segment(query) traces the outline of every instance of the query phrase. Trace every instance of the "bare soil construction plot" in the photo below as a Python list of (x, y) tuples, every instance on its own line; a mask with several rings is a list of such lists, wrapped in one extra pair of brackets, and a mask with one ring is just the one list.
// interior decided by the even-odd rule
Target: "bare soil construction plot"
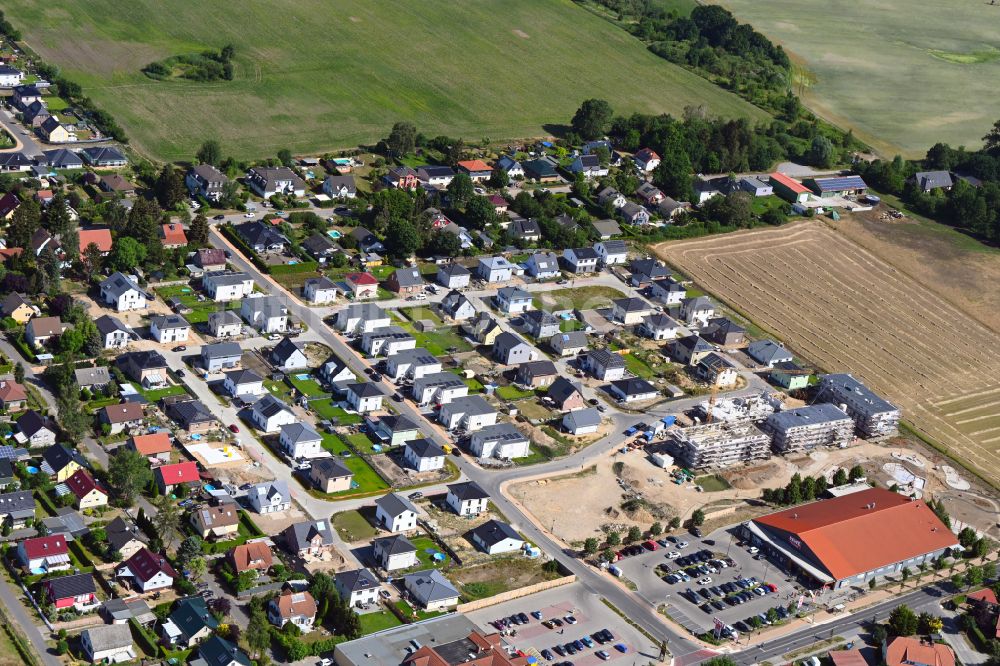
[(905, 418), (916, 428), (996, 485), (1000, 480), (996, 454), (1000, 446), (1000, 418), (994, 416), (1000, 403), (1000, 354), (996, 354), (1000, 336), (938, 294), (864, 248), (829, 229), (821, 222), (813, 221), (782, 227), (658, 245), (653, 250), (704, 288), (787, 342), (792, 349), (828, 371), (851, 372), (904, 409)]

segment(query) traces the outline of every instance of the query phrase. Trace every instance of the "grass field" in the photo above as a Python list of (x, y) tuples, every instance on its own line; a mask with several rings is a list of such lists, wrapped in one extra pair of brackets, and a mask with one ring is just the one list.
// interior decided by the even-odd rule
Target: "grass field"
[(994, 83), (1000, 76), (1000, 52), (996, 48), (1000, 7), (980, 0), (937, 3), (932, 0), (882, 0), (878, 2), (825, 2), (817, 0), (722, 0), (721, 4), (771, 38), (781, 43), (808, 70), (805, 97), (808, 106), (834, 123), (853, 128), (856, 135), (891, 157), (897, 151), (909, 156), (922, 156), (937, 140), (975, 148), (996, 118), (1000, 94)]
[[(343, 0), (302, 0), (277, 6), (263, 0), (222, 0), (209, 4), (138, 0), (125, 6), (113, 0), (23, 0), (5, 7), (9, 19), (24, 32), (28, 45), (79, 83), (94, 101), (117, 117), (141, 151), (166, 160), (191, 159), (204, 138), (219, 139), (225, 152), (243, 158), (269, 156), (286, 147), (296, 154), (356, 145), (384, 137), (395, 120), (411, 119), (428, 136), (445, 133), (475, 141), (549, 134), (544, 125), (567, 123), (582, 100), (593, 97), (607, 98), (618, 112), (669, 112), (679, 116), (687, 105), (702, 105), (713, 115), (765, 117), (762, 112), (706, 81), (653, 55), (629, 34), (567, 0), (503, 0), (360, 3)], [(174, 55), (219, 48), (231, 42), (236, 47), (234, 81), (213, 83), (152, 81), (139, 71), (149, 62)]]
[(916, 430), (994, 484), (1000, 483), (1000, 421), (995, 410), (1000, 401), (1000, 358), (993, 352), (1000, 343), (1000, 335), (954, 304), (959, 300), (946, 298), (868, 250), (816, 221), (783, 227), (656, 246), (657, 253), (709, 291), (783, 339), (793, 351), (830, 372), (850, 372), (902, 408), (904, 417)]
[(550, 312), (574, 309), (580, 310), (610, 307), (612, 301), (625, 296), (621, 291), (610, 287), (600, 286), (586, 286), (574, 288), (567, 288), (538, 293), (534, 299), (534, 307)]

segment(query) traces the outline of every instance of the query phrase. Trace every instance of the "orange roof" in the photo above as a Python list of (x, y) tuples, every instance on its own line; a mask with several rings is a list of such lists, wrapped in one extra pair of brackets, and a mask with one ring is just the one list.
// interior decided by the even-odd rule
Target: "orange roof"
[(97, 245), (101, 252), (110, 252), (112, 248), (112, 238), (110, 229), (106, 228), (99, 228), (95, 229), (82, 229), (78, 231), (79, 245), (79, 250), (81, 254), (85, 251), (89, 244), (93, 243)]
[(807, 548), (835, 579), (840, 580), (941, 549), (958, 545), (958, 540), (923, 501), (915, 501), (885, 489), (872, 489), (795, 507), (755, 519), (756, 524), (787, 533), (789, 543), (796, 548)]
[(888, 646), (885, 658), (886, 666), (901, 666), (905, 664), (922, 664), (928, 666), (955, 666), (955, 658), (951, 648), (943, 644), (928, 643), (916, 638), (904, 637), (896, 637)]
[(769, 177), (772, 182), (776, 182), (781, 184), (796, 193), (807, 193), (811, 192), (810, 190), (799, 182), (779, 172), (773, 172)]
[(0, 380), (0, 400), (7, 402), (13, 402), (26, 400), (27, 396), (24, 387), (15, 381), (11, 380)]
[(0, 258), (4, 261), (8, 260), (14, 257), (18, 256), (23, 252), (23, 248), (17, 247), (7, 248), (0, 249)]
[(241, 573), (246, 570), (255, 569), (266, 570), (273, 565), (273, 556), (271, 550), (265, 542), (261, 541), (256, 541), (243, 544), (235, 547), (230, 553), (230, 557), (234, 565), (236, 573)]
[(859, 649), (853, 649), (849, 650), (839, 650), (831, 651), (829, 654), (834, 666), (869, 666), (867, 662)]
[(35, 196), (39, 201), (43, 201), (54, 198), (54, 192), (50, 189), (41, 189), (36, 192)]
[[(478, 651), (468, 660), (463, 662), (462, 666), (526, 666), (527, 658), (522, 656), (510, 657), (500, 646), (500, 638), (498, 634), (482, 634), (474, 630), (467, 638), (471, 642), (477, 647)], [(449, 666), (449, 662), (440, 655), (431, 647), (424, 645), (404, 659), (402, 663), (406, 666)]]
[(176, 224), (170, 223), (161, 225), (161, 236), (165, 245), (187, 245), (188, 241), (183, 226)]
[(966, 598), (972, 601), (984, 601), (995, 605), (998, 604), (998, 599), (994, 591), (988, 587), (968, 594)]
[(308, 591), (296, 592), (289, 588), (284, 588), (278, 598), (271, 602), (276, 605), (281, 617), (286, 619), (298, 616), (312, 617), (316, 615), (317, 608), (315, 600)]
[(146, 456), (154, 455), (171, 451), (172, 448), (168, 432), (161, 431), (156, 433), (144, 435), (136, 436), (132, 438), (132, 444), (134, 449), (139, 453)]
[(476, 159), (457, 162), (457, 166), (470, 172), (486, 171), (490, 171), (493, 169), (482, 160)]

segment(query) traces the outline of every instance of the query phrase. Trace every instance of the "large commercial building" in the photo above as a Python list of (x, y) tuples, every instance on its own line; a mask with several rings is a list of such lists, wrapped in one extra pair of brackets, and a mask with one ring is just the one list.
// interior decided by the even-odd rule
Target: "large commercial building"
[(850, 374), (829, 374), (821, 377), (817, 401), (838, 404), (853, 420), (860, 435), (870, 438), (890, 436), (897, 434), (901, 414), (899, 409), (872, 391)]
[(854, 422), (846, 413), (833, 404), (821, 403), (774, 413), (764, 422), (763, 429), (772, 436), (772, 449), (775, 453), (792, 454), (810, 451), (816, 447), (845, 445), (853, 438)]
[(899, 573), (904, 567), (914, 570), (922, 563), (929, 563), (959, 546), (957, 538), (925, 503), (884, 489), (871, 489), (794, 507), (749, 521), (743, 525), (743, 536), (791, 573), (820, 587), (838, 588), (864, 584), (871, 579)]
[(731, 422), (717, 422), (678, 429), (673, 434), (675, 445), (675, 456), (684, 466), (692, 468), (718, 468), (727, 467), (738, 463), (766, 459), (770, 456), (770, 437), (749, 421), (733, 421)]

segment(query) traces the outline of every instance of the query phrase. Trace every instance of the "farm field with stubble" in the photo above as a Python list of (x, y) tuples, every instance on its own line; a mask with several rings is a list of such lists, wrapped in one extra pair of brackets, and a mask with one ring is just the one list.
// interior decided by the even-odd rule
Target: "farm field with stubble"
[[(653, 55), (634, 37), (566, 0), (516, 0), (361, 2), (346, 0), (215, 0), (208, 2), (145, 0), (123, 3), (112, 0), (21, 0), (4, 8), (10, 20), (22, 30), (29, 46), (81, 84), (87, 94), (117, 118), (141, 152), (164, 160), (190, 159), (204, 139), (218, 139), (226, 152), (240, 158), (272, 156), (283, 147), (301, 153), (349, 147), (383, 138), (396, 120), (411, 120), (427, 135), (445, 134), (473, 141), (547, 135), (546, 124), (566, 124), (584, 98), (605, 97), (618, 112), (667, 112), (680, 115), (685, 107), (702, 105), (714, 116), (765, 118), (765, 113), (701, 78)], [(236, 46), (234, 81), (206, 83), (152, 80), (139, 71), (148, 63), (171, 56), (218, 49), (227, 44)]]
[(853, 128), (856, 135), (890, 157), (897, 152), (909, 157), (922, 157), (930, 146), (940, 141), (974, 148), (1000, 114), (1000, 91), (994, 83), (1000, 78), (1000, 4), (993, 5), (987, 0), (958, 0), (942, 3), (931, 0), (876, 0), (868, 3), (845, 0), (723, 0), (719, 3), (781, 45), (815, 78), (806, 89), (797, 88), (810, 108), (840, 126)]
[(695, 240), (658, 244), (654, 249), (658, 255), (698, 284), (786, 342), (793, 351), (830, 372), (850, 372), (900, 407), (908, 423), (995, 485), (1000, 484), (1000, 359), (1000, 335), (906, 273), (817, 220), (778, 228), (770, 228)]

